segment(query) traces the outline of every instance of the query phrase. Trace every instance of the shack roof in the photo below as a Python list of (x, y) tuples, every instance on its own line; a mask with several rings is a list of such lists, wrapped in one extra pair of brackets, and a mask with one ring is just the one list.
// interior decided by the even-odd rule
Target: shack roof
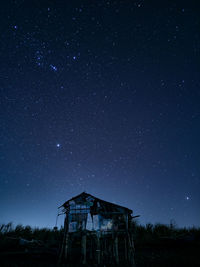
[(82, 193), (72, 198), (67, 201), (62, 205), (58, 208), (64, 207), (65, 209), (68, 205), (69, 207), (69, 202), (74, 201), (78, 199), (85, 200), (89, 198), (95, 199), (97, 201), (103, 204), (103, 205), (110, 206), (111, 210), (113, 208), (117, 208), (124, 209), (124, 211), (131, 214), (133, 212), (132, 210), (127, 208), (120, 205), (115, 204), (98, 198), (92, 195), (85, 192), (82, 192)]

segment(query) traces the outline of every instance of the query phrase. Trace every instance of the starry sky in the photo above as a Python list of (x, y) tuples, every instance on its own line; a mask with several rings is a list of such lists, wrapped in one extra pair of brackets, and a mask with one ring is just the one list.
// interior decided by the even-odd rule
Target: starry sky
[[(8, 0), (1, 2), (0, 17), (0, 172), (0, 223), (12, 222), (42, 227), (53, 227), (56, 221), (57, 207), (70, 198), (84, 191), (105, 200), (125, 206), (133, 210), (135, 215), (141, 215), (139, 222), (143, 224), (150, 222), (169, 224), (171, 220), (181, 227), (200, 226), (200, 141), (200, 80), (199, 76), (200, 58), (200, 4), (196, 1), (189, 1), (105, 0), (58, 1)], [(59, 217), (59, 222), (63, 223), (63, 218)]]

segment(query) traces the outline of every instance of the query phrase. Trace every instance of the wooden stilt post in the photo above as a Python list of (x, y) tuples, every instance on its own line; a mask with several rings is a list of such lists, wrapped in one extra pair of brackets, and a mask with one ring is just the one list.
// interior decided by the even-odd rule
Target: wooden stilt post
[(83, 262), (81, 263), (86, 264), (87, 260), (86, 256), (87, 246), (87, 236), (85, 232), (82, 237), (82, 248)]
[(68, 238), (68, 227), (66, 218), (65, 217), (64, 226), (64, 233), (63, 240), (60, 253), (58, 261), (58, 264), (62, 264), (61, 263), (63, 259), (63, 257), (64, 259), (66, 255), (65, 254), (66, 246)]
[(89, 246), (90, 250), (89, 248), (89, 254), (90, 262), (93, 258), (93, 235), (90, 235), (90, 239)]
[(101, 256), (100, 252), (101, 254), (100, 247), (100, 238), (98, 232), (97, 235), (97, 261), (98, 265), (100, 265), (100, 261), (101, 259), (100, 254)]
[(131, 238), (132, 252), (132, 266), (135, 267), (136, 266), (134, 257), (135, 255), (135, 250), (133, 238), (133, 236), (131, 233)]
[(115, 256), (116, 264), (119, 264), (119, 259), (118, 246), (118, 236), (116, 236), (114, 242), (114, 246)]
[(125, 261), (127, 261), (127, 235), (124, 240), (124, 244), (125, 254)]
[(103, 255), (103, 262), (105, 263), (107, 259), (107, 241), (105, 235), (104, 237), (104, 242)]
[(111, 262), (112, 261), (113, 263), (113, 247), (112, 240), (110, 237), (108, 240), (108, 261)]
[(128, 255), (129, 253), (129, 258), (130, 266), (135, 267), (136, 265), (135, 266), (134, 253), (134, 247), (132, 235), (130, 238), (130, 233), (128, 233), (129, 246), (129, 250)]
[(69, 243), (68, 245), (69, 240), (69, 236), (68, 232), (67, 232), (65, 240), (65, 244), (64, 253), (65, 260), (67, 260), (68, 256), (68, 247)]

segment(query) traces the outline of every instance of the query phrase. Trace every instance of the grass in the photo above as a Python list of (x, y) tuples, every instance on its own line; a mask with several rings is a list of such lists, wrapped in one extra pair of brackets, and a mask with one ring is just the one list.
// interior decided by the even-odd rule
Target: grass
[[(137, 267), (158, 267), (192, 266), (190, 267), (200, 266), (199, 254), (200, 248), (200, 228), (179, 228), (172, 224), (168, 225), (160, 224), (154, 224), (140, 225), (135, 222), (131, 226), (131, 230), (133, 234), (135, 242), (135, 259)], [(63, 235), (63, 229), (32, 228), (29, 226), (18, 225), (13, 227), (12, 223), (0, 225), (0, 266), (5, 267), (24, 266), (28, 267), (37, 266), (56, 266), (57, 264), (59, 251)], [(30, 241), (32, 242), (26, 242), (26, 240)]]

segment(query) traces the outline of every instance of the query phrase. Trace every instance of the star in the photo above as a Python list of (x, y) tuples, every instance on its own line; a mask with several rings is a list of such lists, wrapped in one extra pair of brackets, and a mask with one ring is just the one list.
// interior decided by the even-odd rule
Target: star
[(53, 70), (55, 72), (58, 70), (56, 66), (51, 64), (50, 65), (51, 70)]
[(57, 148), (60, 148), (61, 145), (58, 143), (56, 145)]
[(186, 200), (190, 200), (190, 197), (188, 196), (185, 197)]

